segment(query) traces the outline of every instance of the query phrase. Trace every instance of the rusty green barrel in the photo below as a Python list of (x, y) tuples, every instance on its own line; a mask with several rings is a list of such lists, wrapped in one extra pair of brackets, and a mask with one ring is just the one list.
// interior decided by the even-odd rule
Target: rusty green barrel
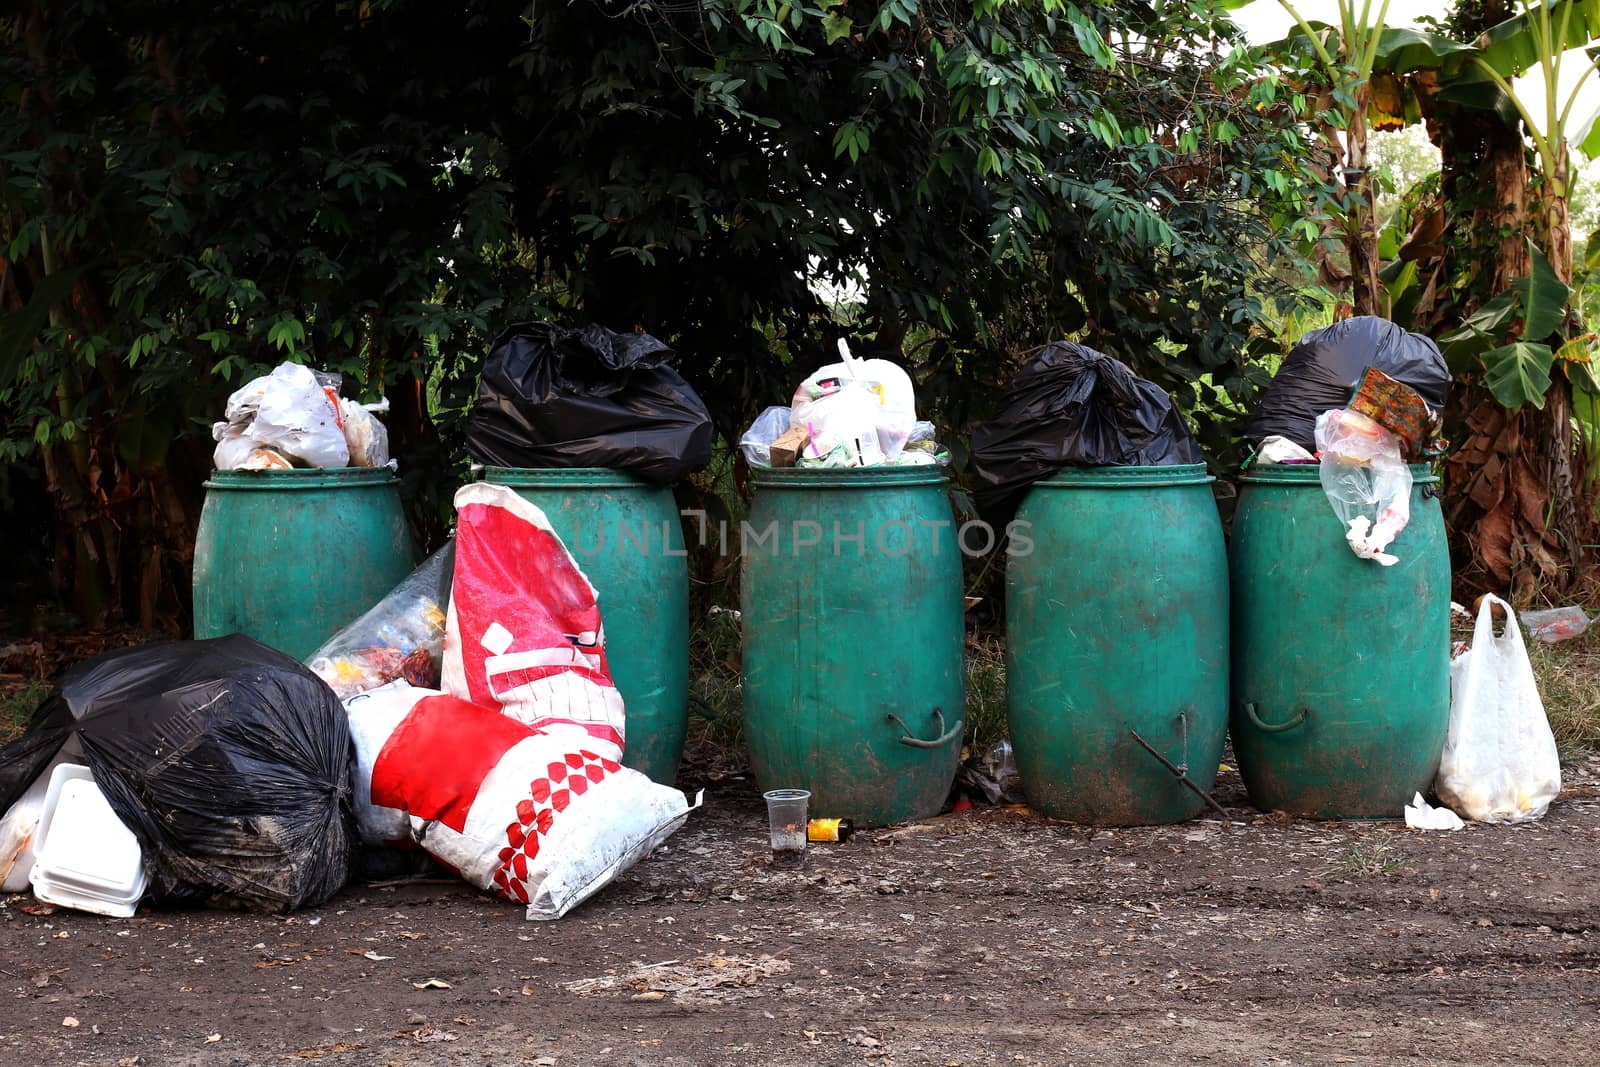
[(201, 640), (241, 632), (300, 660), (310, 655), (331, 635), (360, 616), (411, 573), (416, 554), (393, 472), (387, 468), (333, 468), (262, 471), (213, 471), (205, 485), (207, 493), (197, 533), (193, 570), (194, 637)]
[(1227, 731), (1228, 671), (1228, 573), (1222, 528), (1204, 464), (1174, 466), (1067, 469), (1034, 485), (1019, 511), (1008, 550), (1006, 583), (1008, 719), (1016, 762), (1029, 803), (1050, 816), (1088, 824), (1129, 825), (1176, 822), (1197, 814), (1205, 801), (1141, 744), (1142, 739), (1204, 791), (1212, 787)]
[(687, 725), (688, 687), (688, 571), (680, 517), (672, 492), (622, 471), (603, 468), (536, 469), (488, 467), (484, 479), (507, 486), (545, 512), (551, 524), (596, 590), (604, 628), (608, 666), (626, 709), (624, 763), (660, 783), (672, 785), (681, 758)]
[(935, 815), (947, 799), (959, 758), (964, 720), (964, 633), (961, 559), (944, 479), (937, 467), (887, 467), (846, 469), (756, 469), (750, 474), (754, 492), (749, 522), (741, 531), (744, 725), (752, 767), (760, 789), (810, 789), (812, 817), (843, 817), (871, 827)]
[(1415, 466), (1410, 522), (1388, 550), (1400, 560), (1391, 568), (1355, 556), (1345, 544), (1344, 529), (1323, 493), (1316, 464), (1256, 466), (1242, 477), (1231, 540), (1233, 689), (1231, 727), (1236, 757), (1252, 801), (1258, 808), (1326, 818), (1398, 818), (1415, 792), (1428, 790), (1437, 770), (1449, 718), (1449, 557), (1436, 480), (1424, 466)]

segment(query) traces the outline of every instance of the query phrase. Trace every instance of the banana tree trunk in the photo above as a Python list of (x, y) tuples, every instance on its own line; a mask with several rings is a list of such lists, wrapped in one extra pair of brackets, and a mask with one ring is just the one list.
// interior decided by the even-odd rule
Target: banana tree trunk
[(1379, 268), (1374, 186), (1368, 166), (1368, 133), (1366, 119), (1370, 90), (1364, 84), (1357, 94), (1357, 104), (1345, 133), (1345, 187), (1343, 201), (1346, 218), (1346, 239), (1352, 283), (1352, 301), (1356, 315), (1383, 315), (1388, 310), (1383, 306), (1385, 293), (1378, 280)]
[(1541, 190), (1543, 220), (1547, 233), (1546, 253), (1555, 271), (1564, 283), (1571, 284), (1574, 262), (1569, 218), (1570, 156), (1566, 142), (1563, 138), (1559, 143), (1553, 174), (1547, 176)]

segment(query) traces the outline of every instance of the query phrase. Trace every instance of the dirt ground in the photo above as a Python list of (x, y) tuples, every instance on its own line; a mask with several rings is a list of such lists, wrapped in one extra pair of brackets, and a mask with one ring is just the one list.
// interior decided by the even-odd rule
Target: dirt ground
[(1248, 809), (1236, 776), (1226, 776), (1218, 795), (1242, 826), (1210, 821), (1111, 832), (1050, 822), (1020, 809), (980, 809), (814, 848), (799, 872), (770, 867), (761, 802), (747, 780), (723, 782), (669, 844), (562, 922), (528, 923), (518, 909), (443, 879), (397, 885), (354, 884), (324, 907), (288, 916), (146, 910), (126, 921), (41, 909), (27, 896), (0, 901), (0, 1062), (8, 1064), (529, 1064), (709, 1064), (1592, 1063), (1600, 1038), (1600, 759), (1568, 770), (1566, 793), (1543, 821), (1515, 828), (1473, 826), (1453, 834), (1409, 832), (1399, 823), (1310, 823), (1263, 816)]

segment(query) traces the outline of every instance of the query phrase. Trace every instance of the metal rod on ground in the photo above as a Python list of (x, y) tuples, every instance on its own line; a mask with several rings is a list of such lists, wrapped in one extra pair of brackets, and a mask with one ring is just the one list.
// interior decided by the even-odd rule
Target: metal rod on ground
[(1226, 811), (1204, 790), (1187, 777), (1186, 771), (1177, 767), (1148, 743), (1135, 731), (1130, 729), (1129, 733), (1140, 745), (1171, 772), (1177, 780), (1197, 795), (1220, 814), (1224, 821), (1231, 822), (1233, 821)]

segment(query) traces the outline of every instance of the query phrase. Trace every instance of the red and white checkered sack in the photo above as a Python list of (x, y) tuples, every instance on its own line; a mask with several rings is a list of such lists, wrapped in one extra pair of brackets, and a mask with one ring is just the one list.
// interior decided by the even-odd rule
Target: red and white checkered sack
[(356, 810), (363, 840), (385, 846), (412, 840), (470, 883), (525, 905), (527, 919), (558, 919), (664, 841), (683, 824), (690, 809), (684, 795), (620, 764), (599, 745), (570, 746), (570, 732), (550, 733), (531, 728), (493, 711), (438, 692), (395, 683), (351, 699), (347, 705), (357, 752)]
[(484, 707), (498, 707), (511, 719), (551, 734), (566, 736), (611, 760), (621, 759), (625, 725), (623, 702), (612, 681), (606, 661), (603, 630), (595, 591), (540, 509), (504, 486), (473, 482), (459, 489), (454, 500), (458, 518), (454, 577), (447, 619), (441, 688), (448, 694)]

